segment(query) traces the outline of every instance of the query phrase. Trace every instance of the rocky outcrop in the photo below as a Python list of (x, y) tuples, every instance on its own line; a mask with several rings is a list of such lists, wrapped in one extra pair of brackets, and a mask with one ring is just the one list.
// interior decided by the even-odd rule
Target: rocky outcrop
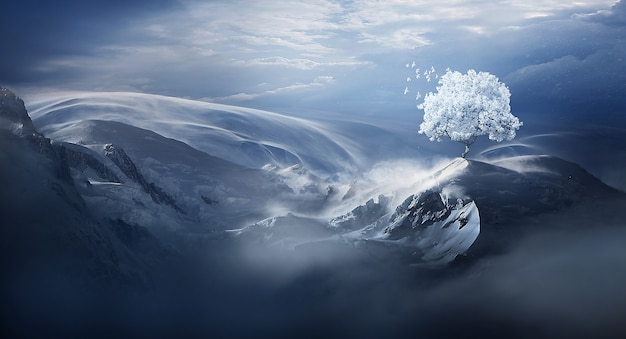
[(0, 87), (0, 119), (4, 120), (3, 124), (12, 124), (10, 127), (15, 134), (21, 136), (26, 136), (31, 135), (36, 132), (31, 119), (27, 113), (23, 100), (18, 97), (11, 91), (5, 88)]
[(104, 155), (108, 158), (130, 179), (139, 184), (146, 193), (148, 193), (154, 202), (167, 205), (173, 208), (180, 213), (184, 213), (184, 210), (177, 204), (175, 200), (162, 189), (154, 184), (155, 183), (148, 182), (138, 169), (132, 160), (121, 147), (111, 144), (106, 144), (104, 151)]
[(420, 193), (413, 194), (393, 209), (391, 197), (379, 196), (376, 200), (372, 199), (343, 215), (331, 219), (327, 222), (313, 218), (297, 217), (291, 214), (267, 219), (241, 229), (231, 231), (230, 234), (242, 240), (290, 248), (315, 251), (329, 245), (342, 247), (348, 244), (358, 251), (364, 251), (377, 258), (390, 258), (394, 261), (412, 264), (443, 265), (452, 261), (459, 255), (465, 253), (476, 240), (480, 232), (480, 215), (475, 202), (468, 197), (454, 194), (441, 187), (436, 187)]
[(58, 144), (59, 153), (68, 165), (69, 167), (79, 169), (77, 170), (83, 171), (88, 168), (92, 168), (99, 177), (110, 182), (120, 183), (121, 181), (117, 174), (93, 155), (86, 152), (77, 150), (72, 147), (68, 147), (68, 145)]
[[(22, 159), (31, 161), (31, 166), (37, 163), (52, 176), (42, 184), (69, 202), (75, 209), (82, 210), (85, 205), (83, 199), (78, 193), (73, 183), (69, 168), (63, 158), (57, 151), (49, 139), (37, 132), (28, 114), (23, 101), (8, 89), (0, 87), (0, 137), (3, 149), (2, 155), (8, 157), (12, 155), (20, 160), (14, 159), (5, 161), (19, 161)], [(7, 168), (16, 164), (6, 163)], [(33, 159), (26, 159), (30, 155)]]
[(333, 227), (345, 231), (351, 231), (359, 229), (376, 222), (381, 218), (389, 213), (389, 208), (390, 198), (380, 194), (376, 201), (373, 199), (368, 200), (365, 204), (358, 206), (348, 213), (331, 219), (329, 223)]
[(608, 186), (576, 164), (551, 156), (519, 156), (497, 162), (489, 163), (473, 160), (457, 159), (451, 165), (463, 163), (465, 168), (449, 177), (445, 177), (446, 168), (436, 175), (442, 177), (439, 181), (440, 187), (453, 185), (462, 189), (464, 193), (474, 199), (481, 212), (481, 216), (485, 222), (492, 224), (505, 223), (526, 216), (559, 210), (575, 204), (599, 198), (603, 198), (618, 194), (616, 190)]
[(465, 207), (473, 201), (469, 199), (453, 198), (443, 197), (441, 193), (432, 190), (428, 190), (420, 194), (413, 195), (407, 198), (401, 205), (397, 207), (395, 213), (390, 217), (389, 226), (384, 229), (385, 239), (395, 240), (412, 237), (416, 230), (423, 229), (443, 220), (448, 220), (448, 222), (442, 225), (443, 228), (448, 227), (454, 223), (458, 223), (458, 230), (467, 225), (468, 221), (467, 216), (460, 214), (454, 218), (449, 218), (453, 211)]
[(519, 156), (497, 162), (489, 163), (458, 158), (423, 181), (430, 183), (424, 190), (410, 195), (402, 202), (394, 205), (392, 196), (380, 195), (344, 214), (325, 221), (312, 218), (295, 218), (289, 215), (274, 217), (232, 233), (239, 238), (283, 246), (287, 243), (296, 244), (295, 248), (311, 248), (325, 244), (334, 243), (336, 247), (349, 243), (377, 258), (390, 258), (394, 261), (433, 265), (439, 265), (451, 262), (460, 255), (476, 256), (495, 251), (517, 239), (527, 228), (528, 223), (526, 218), (563, 209), (582, 202), (621, 195), (617, 191), (606, 185), (577, 165), (558, 158), (547, 156)]
[(116, 181), (115, 173), (106, 169), (94, 159), (58, 144), (54, 144), (35, 130), (22, 101), (7, 89), (0, 89), (0, 183), (0, 268), (3, 272), (1, 282), (24, 288), (20, 293), (34, 293), (50, 289), (49, 282), (57, 279), (81, 285), (113, 286), (123, 284), (137, 284), (146, 280), (148, 263), (153, 267), (164, 260), (164, 256), (153, 255), (161, 242), (145, 228), (98, 218), (88, 207), (76, 186), (71, 175), (70, 166), (88, 166), (100, 170), (102, 175)]

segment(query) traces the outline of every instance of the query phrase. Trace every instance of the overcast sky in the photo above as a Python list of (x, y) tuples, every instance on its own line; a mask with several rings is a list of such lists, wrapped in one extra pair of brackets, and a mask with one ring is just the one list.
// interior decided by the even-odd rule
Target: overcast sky
[[(4, 45), (0, 58), (0, 84), (17, 87), (101, 90), (127, 90), (186, 97), (294, 113), (311, 112), (316, 110), (375, 114), (385, 107), (395, 110), (415, 111), (415, 94), (430, 88), (423, 77), (406, 84), (406, 78), (415, 75), (414, 68), (404, 66), (414, 61), (422, 71), (433, 66), (440, 75), (447, 67), (464, 72), (469, 68), (492, 72), (511, 87), (513, 103), (523, 108), (527, 98), (536, 97), (556, 106), (572, 101), (575, 107), (583, 95), (603, 96), (599, 100), (620, 101), (626, 87), (623, 58), (626, 46), (622, 38), (626, 21), (625, 3), (615, 5), (615, 0), (594, 0), (570, 2), (550, 0), (396, 1), (229, 1), (163, 0), (146, 2), (61, 0), (56, 2), (23, 0), (4, 7), (0, 13), (0, 35)], [(409, 94), (403, 95), (405, 85), (409, 85)]]

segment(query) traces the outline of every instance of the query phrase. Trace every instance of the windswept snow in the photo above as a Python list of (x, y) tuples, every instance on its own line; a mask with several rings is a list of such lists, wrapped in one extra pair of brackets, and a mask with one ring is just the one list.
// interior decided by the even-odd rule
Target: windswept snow
[[(181, 141), (211, 155), (251, 168), (260, 168), (267, 164), (273, 164), (283, 167), (300, 164), (315, 172), (327, 174), (353, 170), (366, 164), (371, 157), (372, 150), (389, 146), (379, 143), (355, 142), (354, 138), (375, 139), (381, 136), (390, 139), (394, 135), (372, 125), (365, 133), (363, 124), (343, 124), (344, 129), (334, 123), (298, 118), (255, 109), (148, 94), (121, 92), (63, 92), (33, 95), (28, 101), (28, 109), (38, 129), (45, 135), (54, 139), (87, 145), (91, 143), (89, 130), (78, 124), (87, 120), (114, 121), (153, 131), (163, 136)], [(407, 147), (398, 142), (384, 150), (393, 151)]]
[(482, 233), (481, 220), (494, 225), (523, 216), (562, 208), (590, 196), (608, 194), (612, 192), (577, 165), (553, 157), (515, 154), (526, 150), (521, 144), (482, 152), (485, 162), (463, 159), (408, 159), (392, 158), (373, 164), (367, 161), (384, 159), (385, 149), (393, 149), (397, 143), (386, 131), (371, 125), (347, 121), (315, 121), (246, 108), (138, 93), (103, 93), (73, 92), (39, 96), (29, 104), (36, 126), (63, 148), (73, 177), (86, 203), (104, 217), (149, 227), (151, 231), (168, 230), (191, 238), (213, 234), (296, 250), (315, 247), (322, 243), (400, 258), (414, 263), (445, 264), (467, 251)]
[[(408, 262), (416, 264), (441, 265), (448, 263), (467, 251), (476, 240), (480, 232), (480, 216), (475, 202), (465, 195), (463, 188), (453, 185), (454, 178), (462, 177), (470, 162), (464, 159), (455, 159), (446, 166), (428, 174), (424, 172), (416, 177), (405, 176), (404, 186), (365, 183), (363, 189), (351, 188), (358, 192), (351, 196), (347, 191), (339, 206), (355, 206), (356, 202), (368, 195), (372, 196), (369, 200), (346, 213), (328, 218), (299, 216), (289, 213), (265, 219), (245, 227), (231, 230), (229, 234), (245, 241), (292, 249), (303, 248), (308, 249), (332, 243), (336, 246), (344, 246), (351, 243), (359, 249), (385, 255), (397, 256)], [(329, 209), (329, 213), (340, 211), (340, 208)], [(387, 182), (390, 184), (395, 180), (387, 177)], [(407, 197), (407, 192), (417, 192)]]

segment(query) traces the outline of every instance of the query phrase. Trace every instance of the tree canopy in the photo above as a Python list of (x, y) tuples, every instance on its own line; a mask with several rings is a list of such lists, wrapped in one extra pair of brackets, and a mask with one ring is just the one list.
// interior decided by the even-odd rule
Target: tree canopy
[(424, 121), (420, 124), (419, 133), (428, 136), (431, 141), (441, 141), (441, 137), (448, 137), (452, 140), (463, 143), (466, 147), (461, 157), (465, 156), (469, 151), (469, 146), (475, 142), (478, 136), (487, 135), (489, 139), (499, 142), (514, 139), (516, 132), (522, 125), (518, 118), (511, 113), (510, 102), (510, 92), (504, 83), (500, 82), (497, 77), (487, 72), (477, 72), (471, 69), (465, 74), (455, 71), (448, 71), (439, 78), (439, 85), (436, 93), (428, 93), (418, 108), (424, 110)]

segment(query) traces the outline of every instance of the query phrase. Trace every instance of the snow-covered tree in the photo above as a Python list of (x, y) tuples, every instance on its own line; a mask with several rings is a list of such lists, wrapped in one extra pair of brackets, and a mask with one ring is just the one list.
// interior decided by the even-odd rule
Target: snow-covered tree
[(418, 108), (424, 110), (424, 120), (419, 127), (419, 133), (428, 136), (431, 141), (441, 141), (442, 136), (465, 144), (465, 150), (462, 154), (463, 159), (469, 151), (469, 146), (475, 142), (478, 136), (488, 135), (489, 139), (499, 142), (513, 139), (523, 123), (511, 113), (510, 102), (510, 92), (504, 83), (500, 82), (497, 77), (487, 72), (477, 72), (471, 69), (465, 74), (455, 71), (448, 71), (440, 77), (436, 93), (428, 93)]

